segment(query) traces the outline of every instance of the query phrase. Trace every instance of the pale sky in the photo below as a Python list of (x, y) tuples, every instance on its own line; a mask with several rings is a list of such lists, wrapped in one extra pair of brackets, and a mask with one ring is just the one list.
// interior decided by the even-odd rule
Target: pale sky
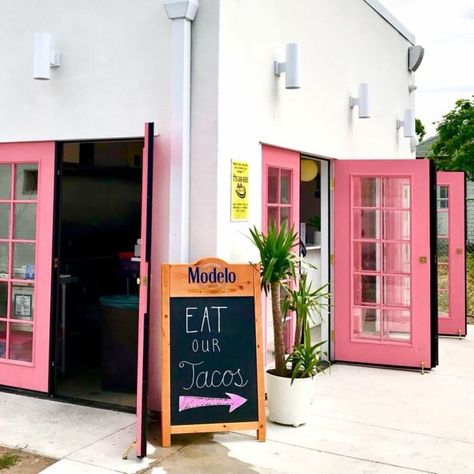
[(418, 88), (415, 92), (416, 116), (421, 119), (427, 130), (427, 135), (425, 139), (435, 134), (435, 127), (432, 122), (438, 121), (455, 106), (455, 101), (461, 98), (470, 98), (474, 93), (474, 0), (379, 0), (409, 31), (415, 35), (416, 43), (424, 46), (425, 52), (423, 61), (415, 75)]

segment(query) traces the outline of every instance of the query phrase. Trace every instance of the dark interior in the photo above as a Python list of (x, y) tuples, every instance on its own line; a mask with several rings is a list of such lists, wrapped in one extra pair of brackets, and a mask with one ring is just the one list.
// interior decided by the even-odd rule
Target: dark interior
[(58, 395), (101, 403), (131, 407), (135, 406), (138, 290), (136, 282), (139, 263), (132, 260), (140, 231), (141, 193), (141, 157), (143, 140), (63, 144), (58, 239), (59, 256), (58, 297), (56, 320), (56, 391)]

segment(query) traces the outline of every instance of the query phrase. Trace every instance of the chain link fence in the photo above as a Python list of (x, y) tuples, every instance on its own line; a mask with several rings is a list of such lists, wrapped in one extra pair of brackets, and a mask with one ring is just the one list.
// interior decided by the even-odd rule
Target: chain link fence
[(469, 251), (466, 256), (467, 258), (467, 271), (466, 275), (467, 283), (467, 313), (469, 317), (467, 321), (474, 325), (474, 251)]

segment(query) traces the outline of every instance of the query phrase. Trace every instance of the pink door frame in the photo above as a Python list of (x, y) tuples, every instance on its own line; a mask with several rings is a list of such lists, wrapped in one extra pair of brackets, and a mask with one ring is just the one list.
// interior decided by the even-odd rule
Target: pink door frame
[[(437, 172), (437, 186), (446, 186), (448, 190), (447, 209), (443, 212), (448, 213), (448, 314), (438, 318), (438, 333), (444, 335), (466, 336), (466, 294), (465, 247), (465, 176), (463, 172)], [(440, 255), (438, 255), (438, 265), (442, 265)]]
[[(0, 385), (43, 392), (48, 392), (49, 376), (51, 306), (52, 252), (54, 194), (55, 160), (55, 142), (31, 142), (29, 143), (16, 143), (0, 144), (0, 164), (38, 164), (38, 172), (36, 212), (35, 267), (34, 271), (33, 322), (32, 362), (10, 361), (0, 360)], [(10, 252), (10, 270), (13, 266), (12, 256)], [(21, 284), (21, 280), (16, 279), (12, 282)]]
[(136, 449), (137, 457), (142, 458), (147, 455), (147, 405), (149, 369), (149, 318), (151, 277), (150, 273), (151, 263), (152, 196), (153, 190), (153, 168), (155, 144), (154, 131), (154, 123), (145, 123), (145, 132), (142, 165), (141, 219), (140, 266), (139, 305), (138, 320), (138, 353), (137, 376), (137, 396), (136, 403), (137, 425)]
[[(268, 145), (262, 145), (262, 229), (265, 233), (268, 229), (269, 209), (275, 209), (279, 217), (283, 208), (289, 211), (289, 224), (294, 226), (295, 231), (299, 234), (299, 222), (300, 218), (299, 214), (300, 198), (300, 153), (293, 151)], [(279, 170), (277, 189), (278, 202), (269, 203), (269, 173), (270, 169)], [(281, 206), (281, 172), (290, 172), (290, 182), (289, 202)], [(285, 336), (287, 348), (291, 346), (294, 329), (294, 323), (293, 318), (289, 318)], [(267, 345), (268, 336), (266, 323), (265, 328), (265, 345)], [(264, 312), (267, 324), (269, 320), (265, 311)], [(279, 227), (280, 219), (278, 218), (277, 223)]]
[[(334, 231), (334, 327), (335, 331), (334, 360), (341, 361), (407, 367), (431, 367), (432, 363), (431, 305), (430, 276), (431, 265), (430, 242), (430, 191), (430, 163), (424, 160), (335, 160)], [(410, 305), (411, 315), (410, 340), (402, 341), (359, 337), (354, 331), (353, 315), (357, 313), (358, 308), (354, 302), (356, 274), (353, 249), (359, 244), (353, 243), (355, 215), (360, 211), (353, 211), (353, 201), (354, 183), (357, 177), (396, 178), (404, 178), (411, 182), (410, 221), (411, 236), (410, 245)], [(382, 278), (392, 278), (379, 268), (372, 272), (377, 285), (382, 285)], [(381, 303), (387, 295), (381, 288), (377, 290), (380, 297), (378, 309), (381, 315), (389, 306)], [(380, 237), (374, 244), (374, 248), (380, 248), (385, 245), (384, 238)], [(394, 213), (389, 210), (382, 209), (365, 212), (379, 212), (380, 220), (384, 211), (389, 215)], [(396, 291), (388, 294), (389, 298), (398, 298)], [(381, 326), (385, 332), (384, 319), (380, 315)], [(387, 240), (399, 239), (399, 237), (391, 237)], [(404, 244), (396, 241), (394, 246)], [(392, 227), (392, 232), (397, 232), (396, 227)]]

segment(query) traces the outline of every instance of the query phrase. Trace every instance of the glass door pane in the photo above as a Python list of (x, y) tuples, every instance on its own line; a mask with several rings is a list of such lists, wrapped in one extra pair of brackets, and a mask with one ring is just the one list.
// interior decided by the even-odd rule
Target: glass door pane
[(438, 258), (438, 318), (449, 318), (449, 185), (437, 185), (437, 236)]
[(352, 257), (353, 267), (353, 337), (358, 338), (377, 338), (381, 342), (393, 340), (410, 341), (411, 337), (410, 313), (411, 299), (410, 268), (410, 247), (409, 243), (410, 237), (410, 179), (406, 177), (362, 177), (358, 176), (353, 178), (352, 186), (353, 190), (353, 253)]

